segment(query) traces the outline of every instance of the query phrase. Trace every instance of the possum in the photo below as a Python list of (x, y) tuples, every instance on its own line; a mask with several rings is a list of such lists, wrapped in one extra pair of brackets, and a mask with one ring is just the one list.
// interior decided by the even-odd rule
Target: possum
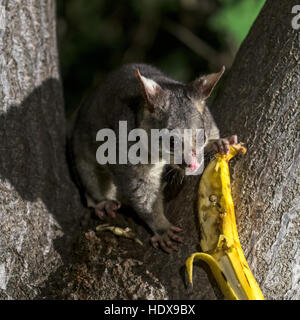
[[(162, 188), (162, 179), (164, 170), (168, 164), (160, 158), (156, 163), (131, 163), (99, 164), (96, 159), (96, 155), (99, 144), (96, 140), (97, 132), (104, 127), (114, 131), (117, 137), (119, 133), (119, 121), (126, 121), (128, 132), (133, 129), (140, 128), (150, 134), (151, 129), (182, 130), (186, 128), (193, 129), (203, 129), (204, 133), (203, 146), (205, 152), (212, 150), (223, 153), (229, 153), (229, 145), (237, 142), (236, 135), (220, 140), (219, 131), (206, 103), (214, 88), (224, 72), (224, 67), (218, 72), (202, 76), (187, 84), (180, 82), (169, 77), (153, 66), (133, 63), (124, 65), (119, 69), (110, 73), (102, 83), (89, 95), (82, 101), (73, 118), (68, 135), (68, 142), (72, 160), (72, 166), (81, 187), (84, 191), (88, 206), (94, 208), (96, 214), (102, 219), (106, 214), (114, 217), (122, 204), (131, 206), (140, 218), (149, 226), (153, 233), (150, 241), (155, 248), (159, 247), (168, 253), (178, 249), (178, 243), (183, 241), (180, 228), (171, 224), (164, 214), (164, 202)], [(192, 170), (197, 169), (198, 164), (193, 151), (191, 161), (178, 165), (172, 164), (179, 170), (188, 169)], [(174, 146), (170, 141), (170, 154), (174, 154)], [(117, 141), (117, 151), (121, 143)], [(128, 149), (133, 143), (128, 142)], [(190, 147), (194, 151), (195, 145)]]

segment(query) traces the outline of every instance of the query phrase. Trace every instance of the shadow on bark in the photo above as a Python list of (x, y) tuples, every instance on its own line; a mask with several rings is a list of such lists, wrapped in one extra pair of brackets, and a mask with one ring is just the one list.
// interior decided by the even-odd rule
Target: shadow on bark
[[(78, 198), (78, 191), (71, 182), (69, 173), (66, 164), (65, 146), (62, 140), (64, 136), (64, 124), (62, 120), (59, 100), (55, 97), (61, 90), (61, 84), (55, 79), (49, 79), (36, 89), (19, 105), (11, 105), (7, 112), (0, 115), (1, 160), (0, 165), (0, 178), (5, 181), (0, 190), (2, 194), (9, 194), (17, 192), (16, 196), (21, 206), (23, 201), (36, 202), (41, 202), (47, 207), (43, 209), (39, 206), (36, 210), (47, 210), (59, 224), (63, 235), (56, 237), (53, 241), (54, 248), (59, 254), (64, 262), (68, 261), (71, 245), (79, 225), (79, 218), (82, 211)], [(35, 233), (32, 237), (36, 237), (38, 232), (45, 232), (45, 226), (42, 221), (31, 221)], [(13, 215), (17, 213), (10, 210), (7, 204), (7, 214)], [(10, 232), (14, 233), (13, 224)], [(13, 186), (7, 188), (4, 185)]]

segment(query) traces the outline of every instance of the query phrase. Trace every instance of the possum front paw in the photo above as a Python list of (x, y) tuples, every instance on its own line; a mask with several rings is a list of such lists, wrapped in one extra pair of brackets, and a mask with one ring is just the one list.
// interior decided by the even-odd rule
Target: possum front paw
[(121, 203), (119, 201), (115, 200), (103, 200), (95, 205), (94, 210), (95, 208), (95, 214), (102, 220), (104, 219), (105, 215), (106, 214), (114, 218), (116, 217), (117, 210), (121, 207)]
[(109, 215), (114, 218), (116, 217), (116, 213), (119, 208), (121, 207), (121, 203), (119, 201), (115, 200), (110, 200), (106, 199), (97, 203), (91, 197), (86, 194), (87, 206), (95, 209), (95, 214), (102, 220), (104, 219), (105, 215), (105, 214)]
[(229, 153), (231, 143), (232, 144), (237, 144), (237, 135), (232, 135), (231, 137), (223, 138), (218, 140), (214, 142), (213, 146), (214, 150), (216, 153), (227, 154)]
[(160, 234), (156, 233), (150, 240), (154, 248), (158, 248), (159, 245), (166, 253), (171, 253), (174, 249), (174, 251), (178, 251), (178, 249), (177, 245), (175, 245), (173, 241), (179, 242), (179, 243), (183, 242), (183, 237), (178, 236), (176, 233), (180, 232), (183, 230), (181, 228), (171, 225), (168, 229), (162, 232), (160, 232)]

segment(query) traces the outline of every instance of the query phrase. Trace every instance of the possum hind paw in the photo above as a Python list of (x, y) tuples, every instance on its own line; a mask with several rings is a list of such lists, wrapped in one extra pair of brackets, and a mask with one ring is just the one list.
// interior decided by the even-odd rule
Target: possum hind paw
[(180, 243), (183, 242), (183, 237), (177, 235), (176, 233), (183, 231), (181, 230), (183, 229), (173, 226), (170, 227), (170, 228), (163, 233), (159, 235), (160, 234), (155, 234), (150, 240), (154, 248), (158, 248), (158, 246), (167, 253), (171, 253), (174, 251), (178, 251), (178, 246), (173, 242), (175, 241)]

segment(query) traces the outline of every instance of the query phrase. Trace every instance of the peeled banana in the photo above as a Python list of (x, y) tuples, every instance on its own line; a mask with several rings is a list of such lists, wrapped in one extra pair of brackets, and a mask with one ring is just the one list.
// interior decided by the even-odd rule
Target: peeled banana
[(247, 149), (241, 144), (231, 145), (229, 155), (216, 154), (215, 158), (209, 163), (202, 176), (199, 187), (198, 211), (201, 233), (201, 240), (200, 245), (203, 252), (193, 254), (187, 259), (186, 264), (190, 282), (192, 285), (193, 259), (199, 259), (205, 261), (209, 266), (220, 288), (226, 299), (235, 300), (264, 300), (263, 295), (254, 277), (251, 272), (244, 255), (239, 240), (235, 219), (234, 207), (231, 195), (230, 176), (229, 172), (228, 161), (238, 153), (245, 154)]

